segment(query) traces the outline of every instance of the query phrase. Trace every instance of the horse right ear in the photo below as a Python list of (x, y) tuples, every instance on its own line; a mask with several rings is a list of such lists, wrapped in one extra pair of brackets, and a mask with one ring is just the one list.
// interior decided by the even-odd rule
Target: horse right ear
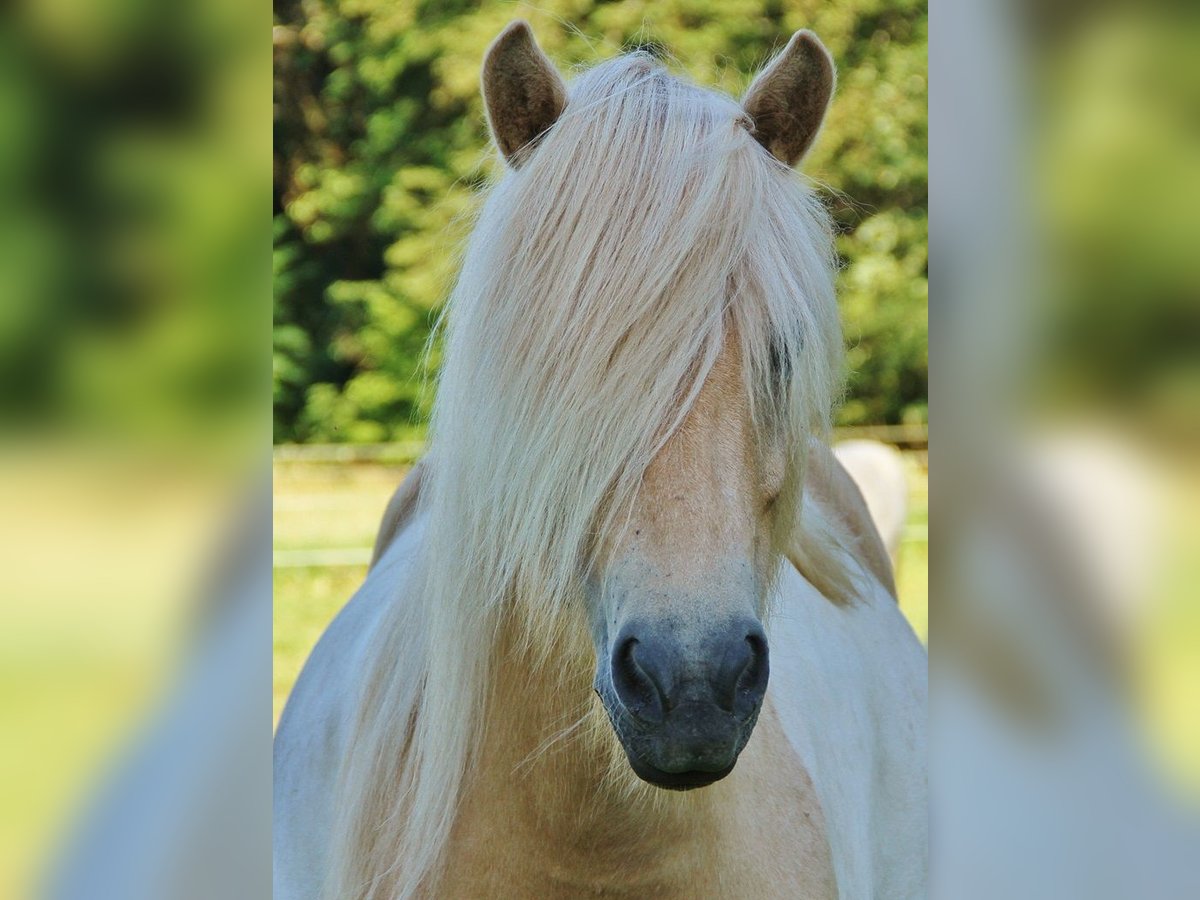
[(566, 87), (556, 69), (537, 44), (527, 22), (518, 19), (505, 28), (488, 49), (483, 62), (482, 87), (489, 124), (496, 144), (507, 161), (516, 167), (556, 121), (566, 106)]
[(835, 86), (835, 69), (831, 56), (812, 31), (802, 30), (794, 34), (785, 48), (752, 83), (743, 102), (743, 108), (755, 124), (754, 136), (769, 152), (786, 165), (793, 166), (804, 156), (818, 133)]

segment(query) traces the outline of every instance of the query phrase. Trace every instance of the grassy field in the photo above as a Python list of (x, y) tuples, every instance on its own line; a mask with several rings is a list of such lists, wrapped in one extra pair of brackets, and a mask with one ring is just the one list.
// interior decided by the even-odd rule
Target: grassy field
[[(276, 558), (274, 589), (274, 712), (276, 720), (306, 657), (332, 617), (350, 597), (364, 578), (369, 553), (385, 504), (405, 473), (404, 467), (385, 465), (276, 462), (274, 469), (275, 484), (274, 535)], [(920, 456), (910, 454), (907, 458), (910, 488), (909, 522), (899, 559), (898, 577), (902, 608), (924, 641), (928, 632), (927, 529), (927, 472)], [(315, 555), (334, 558), (337, 565), (299, 565)]]

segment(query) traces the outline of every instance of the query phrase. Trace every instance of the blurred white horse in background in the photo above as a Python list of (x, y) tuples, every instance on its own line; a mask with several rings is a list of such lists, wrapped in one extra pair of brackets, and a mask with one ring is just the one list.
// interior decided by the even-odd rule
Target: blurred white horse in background
[(878, 441), (857, 439), (838, 442), (833, 448), (838, 461), (849, 473), (862, 493), (872, 519), (893, 562), (897, 565), (899, 548), (903, 538), (908, 511), (908, 487), (904, 458), (896, 448)]

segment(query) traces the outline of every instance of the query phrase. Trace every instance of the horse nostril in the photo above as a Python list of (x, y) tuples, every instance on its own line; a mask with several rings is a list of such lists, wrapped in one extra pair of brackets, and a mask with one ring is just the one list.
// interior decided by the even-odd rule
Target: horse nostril
[(750, 649), (751, 659), (749, 664), (741, 674), (738, 683), (738, 690), (755, 703), (760, 701), (765, 692), (769, 670), (769, 658), (767, 641), (761, 627), (757, 627), (745, 639)]
[(713, 685), (721, 707), (730, 712), (746, 713), (760, 702), (765, 692), (768, 672), (768, 658), (767, 641), (761, 627), (755, 624), (743, 638), (734, 640), (729, 643), (713, 680)]
[(616, 696), (629, 714), (646, 723), (662, 724), (685, 706), (694, 712), (704, 707), (744, 720), (755, 712), (765, 693), (767, 677), (767, 641), (760, 624), (752, 620), (743, 620), (689, 641), (673, 633), (665, 635), (654, 629), (626, 627), (618, 634), (610, 660), (611, 680)]
[(611, 667), (613, 684), (619, 698), (629, 711), (637, 717), (660, 722), (665, 715), (666, 701), (664, 687), (656, 676), (653, 655), (643, 652), (641, 659), (638, 655), (639, 641), (634, 637), (630, 636), (618, 641), (612, 657)]

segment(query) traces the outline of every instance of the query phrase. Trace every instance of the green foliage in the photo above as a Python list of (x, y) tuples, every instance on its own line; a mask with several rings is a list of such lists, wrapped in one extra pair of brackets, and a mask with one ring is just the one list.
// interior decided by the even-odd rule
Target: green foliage
[(439, 307), (451, 284), (462, 240), (469, 231), (474, 194), (494, 166), (478, 86), (479, 67), (485, 47), (509, 20), (528, 17), (544, 48), (566, 71), (638, 46), (651, 47), (700, 83), (740, 95), (752, 75), (799, 27), (813, 28), (839, 63), (840, 85), (825, 128), (804, 169), (824, 189), (841, 231), (837, 247), (845, 262), (840, 287), (849, 353), (848, 390), (842, 424), (923, 421), (927, 394), (926, 21), (924, 4), (913, 0), (846, 0), (837, 4), (772, 0), (545, 0), (537, 8), (498, 2), (397, 3), (392, 0), (291, 0), (275, 7), (275, 433), (277, 441), (373, 441), (419, 437), (430, 409), (420, 360)]

